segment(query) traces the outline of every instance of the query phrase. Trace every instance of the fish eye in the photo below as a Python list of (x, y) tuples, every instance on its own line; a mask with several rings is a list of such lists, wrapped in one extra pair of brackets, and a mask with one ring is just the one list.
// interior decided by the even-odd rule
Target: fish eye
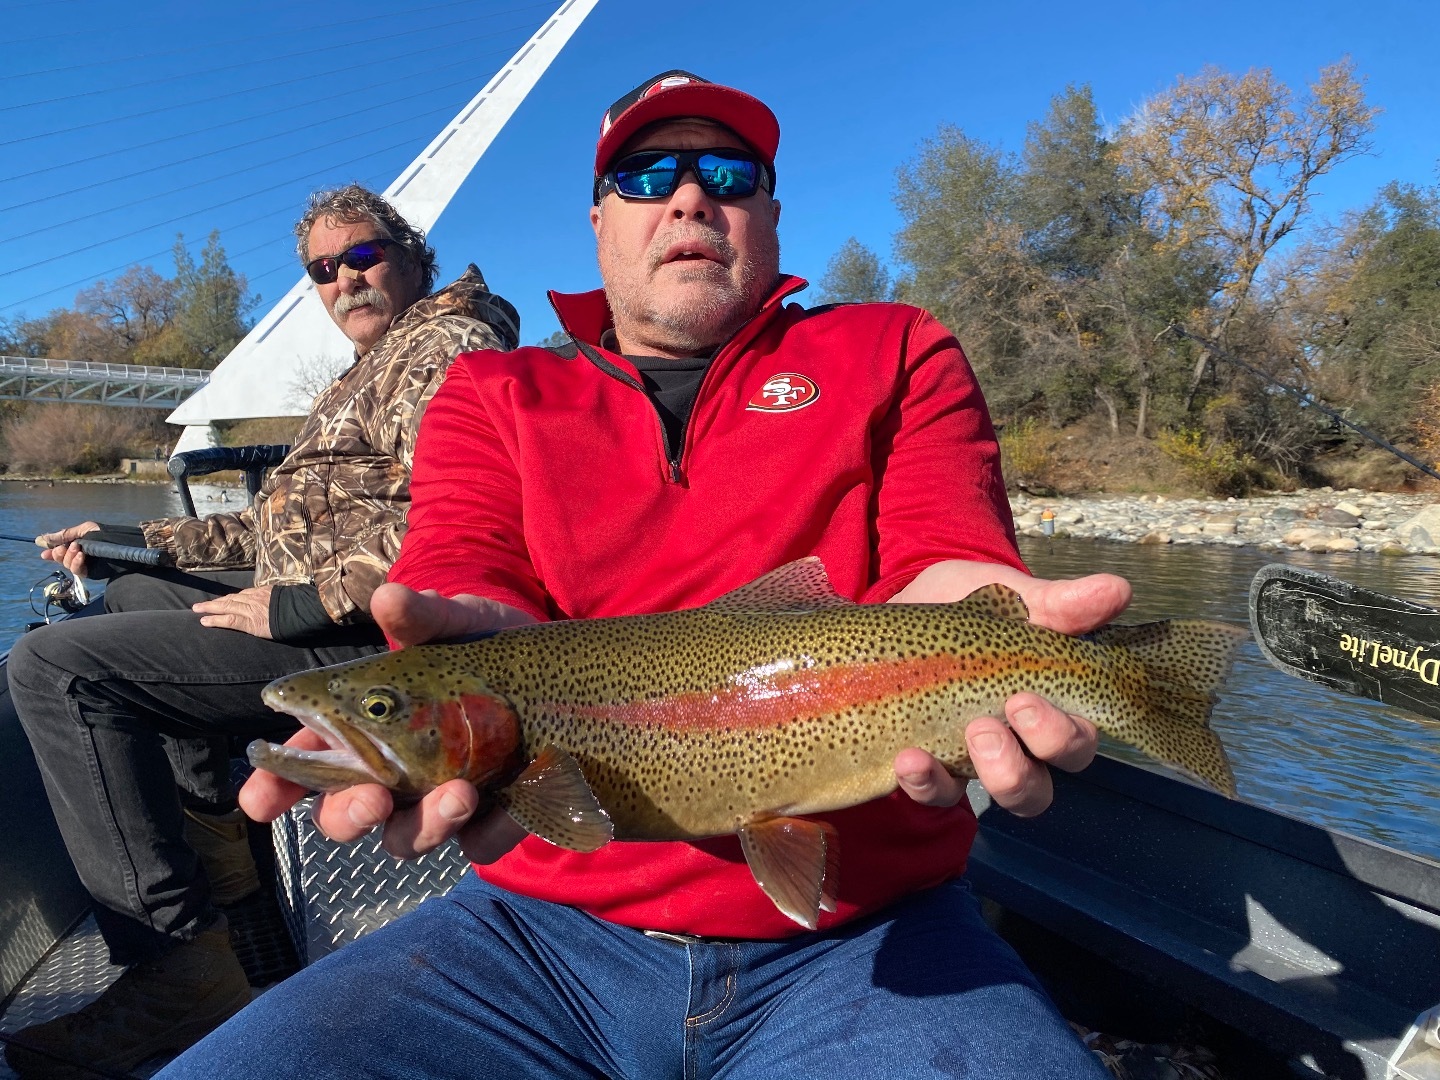
[(358, 712), (365, 718), (374, 721), (387, 721), (393, 719), (401, 704), (394, 691), (387, 689), (374, 689), (360, 699)]

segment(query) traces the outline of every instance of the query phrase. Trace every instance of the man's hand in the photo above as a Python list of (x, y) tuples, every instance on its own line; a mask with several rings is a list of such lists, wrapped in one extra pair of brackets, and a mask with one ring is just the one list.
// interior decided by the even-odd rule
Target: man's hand
[(42, 548), (40, 558), (61, 563), (65, 568), (78, 577), (86, 577), (87, 567), (85, 555), (74, 542), (78, 538), (100, 529), (100, 525), (92, 521), (87, 521), (78, 525), (55, 532), (42, 534), (36, 537), (35, 543)]
[[(318, 798), (313, 817), (323, 834), (339, 842), (353, 842), (381, 822), (386, 823), (381, 845), (391, 854), (401, 858), (419, 857), (457, 835), (468, 858), (479, 863), (493, 862), (527, 835), (505, 812), (491, 809), (475, 818), (482, 802), (476, 787), (464, 780), (451, 780), (428, 794), (416, 805), (396, 811), (390, 791), (377, 784), (362, 784)], [(529, 614), (481, 597), (461, 596), (449, 600), (432, 591), (419, 593), (392, 582), (380, 586), (372, 596), (371, 613), (381, 628), (400, 647), (468, 636), (534, 622)], [(273, 821), (306, 794), (303, 788), (258, 769), (244, 784), (238, 799), (248, 815), (258, 821)], [(285, 744), (306, 749), (324, 749), (325, 743), (316, 733), (304, 728)]]
[(271, 639), (269, 611), (272, 586), (252, 587), (192, 605), (192, 610), (202, 616), (201, 624), (208, 627), (227, 628), (247, 633), (258, 638)]
[[(982, 716), (971, 723), (966, 732), (966, 745), (980, 782), (999, 805), (1021, 816), (1034, 816), (1045, 810), (1053, 799), (1053, 787), (1047, 765), (1078, 772), (1092, 761), (1098, 745), (1098, 731), (1089, 720), (1061, 711), (1034, 693), (1015, 694), (1004, 705), (1006, 721)], [(957, 600), (985, 584), (1000, 583), (1016, 591), (1029, 607), (1032, 623), (1063, 633), (1080, 634), (1108, 623), (1128, 605), (1131, 595), (1129, 583), (1115, 575), (1099, 574), (1071, 580), (1043, 580), (997, 564), (949, 561), (929, 567), (890, 601), (906, 603), (945, 602)], [(940, 806), (955, 805), (964, 794), (965, 782), (954, 777), (929, 753), (909, 748), (895, 757), (898, 784), (918, 803)]]

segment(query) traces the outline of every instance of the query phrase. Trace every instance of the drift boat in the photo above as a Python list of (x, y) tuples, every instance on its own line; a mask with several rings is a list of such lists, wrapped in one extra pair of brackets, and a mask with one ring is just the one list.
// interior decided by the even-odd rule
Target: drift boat
[[(1179, 780), (1103, 757), (1079, 776), (1055, 772), (1055, 804), (1039, 818), (1022, 820), (994, 806), (978, 784), (969, 793), (981, 822), (968, 873), (993, 922), (1045, 982), (1067, 1016), (1085, 1028), (1147, 1043), (1199, 1044), (1216, 1055), (1209, 1072), (1191, 1075), (1438, 1080), (1440, 1068), (1440, 863), (1229, 799)], [(0, 691), (0, 815), (8, 840), (0, 849), (0, 1036), (79, 1007), (116, 978), (88, 912), (88, 899), (73, 872), (7, 689)], [(261, 866), (276, 888), (227, 911), (251, 982), (263, 986), (374, 928), (458, 880), (466, 864), (453, 844), (413, 864), (384, 856), (373, 837), (352, 845), (333, 844), (315, 832), (302, 806), (274, 825), (276, 859)]]

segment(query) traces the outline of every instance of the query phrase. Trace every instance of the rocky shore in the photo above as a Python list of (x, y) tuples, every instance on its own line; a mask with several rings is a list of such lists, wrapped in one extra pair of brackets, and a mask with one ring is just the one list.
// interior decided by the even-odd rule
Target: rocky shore
[(1148, 544), (1200, 544), (1255, 547), (1269, 551), (1296, 550), (1327, 552), (1373, 551), (1383, 555), (1440, 555), (1440, 504), (1433, 496), (1323, 488), (1240, 499), (1180, 499), (1158, 495), (1065, 497), (1011, 496), (1017, 531), (1024, 536), (1045, 536), (1044, 512), (1054, 512), (1053, 535)]

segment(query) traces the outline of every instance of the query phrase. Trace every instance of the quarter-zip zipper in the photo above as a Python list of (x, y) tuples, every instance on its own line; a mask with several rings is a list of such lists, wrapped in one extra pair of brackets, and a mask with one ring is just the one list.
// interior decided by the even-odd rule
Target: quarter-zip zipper
[(805, 287), (804, 281), (793, 279), (788, 287), (776, 291), (754, 315), (739, 327), (729, 340), (716, 350), (696, 392), (695, 398), (681, 428), (678, 447), (672, 448), (658, 406), (641, 382), (608, 360), (578, 335), (570, 331), (552, 293), (550, 300), (562, 327), (570, 334), (581, 354), (608, 376), (641, 393), (652, 406), (665, 454), (669, 482), (679, 484), (683, 476), (683, 461), (688, 445), (691, 422), (700, 405), (713, 372), (725, 354), (738, 350), (742, 343), (748, 343), (747, 333), (774, 308), (778, 308), (786, 298)]
[(577, 346), (582, 354), (605, 374), (641, 394), (652, 408), (666, 459), (669, 482), (679, 483), (681, 476), (679, 459), (671, 448), (658, 405), (646, 390), (643, 383), (608, 360), (593, 347), (574, 336)]

